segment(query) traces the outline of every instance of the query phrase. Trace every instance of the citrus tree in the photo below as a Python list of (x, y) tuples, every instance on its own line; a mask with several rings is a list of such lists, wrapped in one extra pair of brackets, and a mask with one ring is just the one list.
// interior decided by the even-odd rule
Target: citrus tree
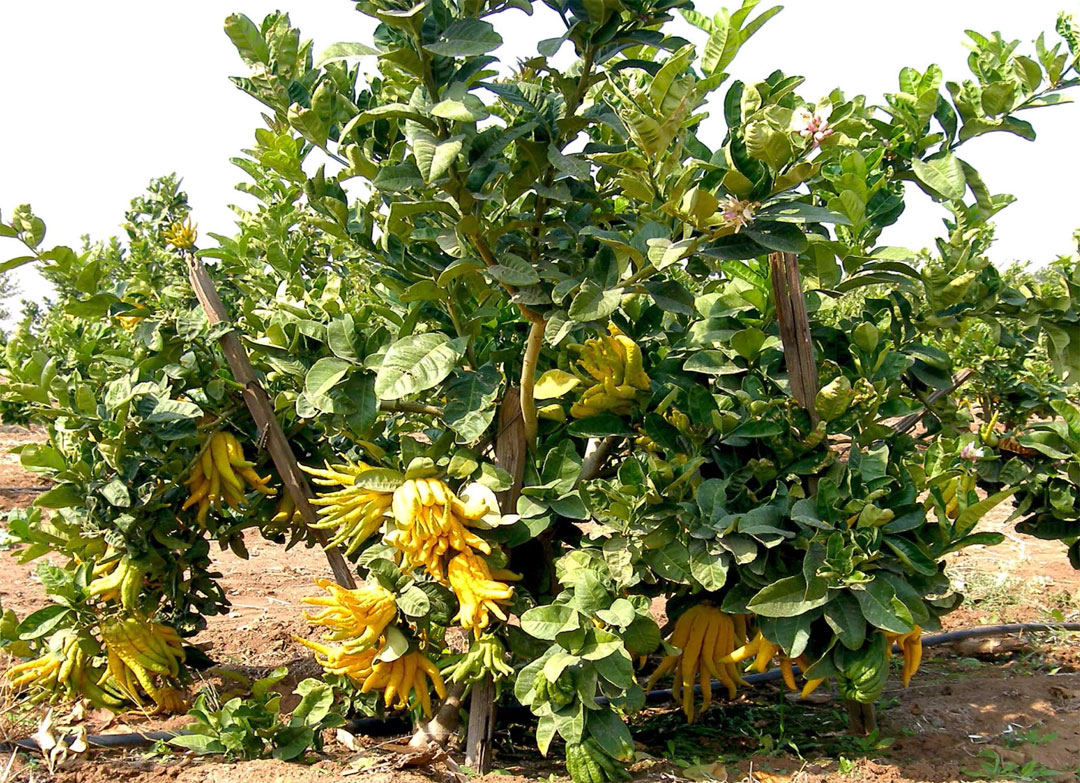
[[(133, 209), (127, 245), (43, 250), (44, 225), (23, 207), (0, 230), (29, 249), (9, 264), (36, 262), (48, 269), (62, 296), (43, 326), (28, 327), (8, 344), (4, 397), (48, 425), (49, 444), (23, 448), (22, 463), (58, 482), (11, 530), (30, 545), (23, 557), (63, 551), (71, 568), (42, 567), (58, 605), (5, 625), (4, 635), (29, 659), (15, 678), (45, 694), (73, 691), (119, 706), (149, 697), (160, 709), (177, 709), (185, 636), (226, 603), (206, 557), (212, 539), (243, 554), (242, 531), (311, 542), (258, 447), (261, 441), (215, 341), (229, 325), (210, 327), (184, 278), (188, 253), (207, 260), (282, 424), (317, 488), (322, 527), (362, 578), (356, 591), (321, 581), (310, 618), (326, 638), (308, 641), (332, 683), (369, 709), (433, 712), (431, 694), (495, 679), (537, 715), (540, 750), (561, 736), (573, 779), (595, 783), (618, 777), (634, 749), (622, 718), (645, 704), (636, 662), (661, 651), (651, 682), (670, 674), (687, 719), (696, 719), (695, 682), (708, 708), (715, 679), (734, 696), (745, 668), (778, 665), (792, 688), (798, 663), (806, 692), (834, 677), (844, 698), (870, 704), (882, 694), (892, 642), (903, 650), (905, 684), (918, 668), (920, 635), (960, 601), (943, 570), (948, 553), (999, 538), (974, 529), (983, 513), (1033, 481), (1037, 469), (981, 451), (956, 403), (951, 356), (934, 341), (982, 323), (1005, 339), (1040, 343), (1063, 374), (1080, 365), (1074, 273), (1062, 267), (1044, 290), (1010, 286), (985, 259), (991, 218), (1011, 200), (991, 193), (961, 148), (987, 132), (1035, 138), (1021, 111), (1057, 104), (1076, 82), (1076, 44), (1068, 17), (1058, 20), (1064, 44), (1039, 39), (1030, 55), (1000, 35), (972, 34), (969, 78), (947, 83), (939, 67), (905, 68), (881, 107), (837, 89), (816, 103), (799, 95), (802, 78), (776, 72), (753, 84), (728, 79), (732, 59), (779, 9), (759, 11), (756, 1), (707, 17), (682, 0), (544, 0), (565, 21), (565, 33), (514, 65), (498, 61), (499, 26), (533, 10), (528, 0), (407, 3), (359, 2), (379, 22), (372, 42), (332, 44), (318, 59), (285, 15), (228, 18), (225, 28), (251, 73), (233, 81), (266, 107), (252, 147), (235, 160), (257, 205), (238, 212), (237, 234), (199, 242), (174, 184), (160, 183)], [(943, 206), (947, 231), (929, 256), (878, 242), (903, 211), (911, 184)], [(817, 382), (794, 372), (784, 302), (802, 302)], [(794, 259), (804, 282), (783, 298), (778, 270)], [(71, 659), (89, 675), (65, 686), (53, 675)], [(695, 28), (700, 47), (669, 31), (676, 13)], [(706, 138), (701, 124), (709, 112), (723, 115), (725, 132)], [(1046, 510), (1043, 497), (1030, 492), (1029, 518)], [(664, 629), (650, 610), (657, 598), (667, 602)]]

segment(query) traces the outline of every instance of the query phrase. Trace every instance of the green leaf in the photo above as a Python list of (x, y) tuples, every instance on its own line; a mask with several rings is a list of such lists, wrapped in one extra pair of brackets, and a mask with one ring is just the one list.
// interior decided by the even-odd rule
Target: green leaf
[(202, 410), (198, 405), (191, 402), (171, 399), (162, 399), (157, 402), (154, 409), (146, 419), (147, 423), (158, 424), (179, 421), (195, 420), (204, 414)]
[(126, 484), (122, 481), (118, 479), (114, 479), (101, 489), (101, 494), (109, 503), (115, 507), (126, 508), (131, 505), (131, 498)]
[(753, 326), (730, 335), (730, 344), (741, 357), (749, 361), (755, 358), (762, 349), (768, 336), (762, 331)]
[(351, 314), (347, 314), (330, 322), (327, 327), (327, 345), (334, 354), (341, 359), (356, 363), (360, 358), (357, 345), (357, 332), (354, 320)]
[(983, 516), (995, 507), (1018, 491), (1019, 487), (1013, 487), (993, 494), (962, 510), (956, 520), (955, 525), (958, 530), (965, 533), (971, 530)]
[(826, 604), (828, 600), (828, 595), (806, 599), (807, 584), (803, 576), (797, 575), (778, 580), (762, 589), (746, 604), (750, 610), (764, 617), (794, 617)]
[(351, 42), (338, 42), (328, 46), (314, 62), (315, 68), (320, 68), (328, 63), (379, 54), (378, 50), (361, 43)]
[(34, 506), (41, 508), (59, 509), (84, 505), (87, 496), (76, 484), (64, 483), (58, 485), (38, 496), (34, 502)]
[(409, 646), (409, 640), (401, 630), (395, 626), (388, 626), (385, 632), (386, 642), (374, 660), (378, 661), (391, 662), (400, 658), (408, 652)]
[(459, 135), (440, 142), (432, 133), (413, 122), (406, 122), (406, 130), (412, 148), (417, 168), (427, 183), (432, 183), (448, 171), (458, 158), (463, 145), (463, 137)]
[(609, 754), (618, 761), (629, 762), (635, 760), (635, 751), (633, 741), (629, 729), (621, 718), (611, 708), (606, 709), (590, 710), (587, 717), (586, 729), (590, 736)]
[(723, 375), (738, 374), (746, 371), (745, 368), (739, 367), (723, 352), (716, 350), (704, 350), (692, 355), (683, 363), (683, 369), (688, 372), (695, 372), (710, 375)]
[(417, 585), (412, 585), (403, 592), (396, 596), (396, 602), (398, 607), (405, 616), (415, 618), (427, 615), (431, 607), (430, 597), (421, 589)]
[(349, 362), (335, 357), (322, 357), (310, 368), (305, 377), (305, 394), (312, 405), (324, 412), (333, 412), (333, 403), (329, 395), (355, 366)]
[(309, 678), (299, 683), (294, 693), (302, 697), (300, 702), (294, 709), (289, 723), (313, 727), (317, 726), (331, 714), (334, 704), (334, 692), (331, 686), (320, 680)]
[(622, 296), (622, 289), (616, 289), (604, 290), (589, 280), (585, 280), (573, 300), (568, 310), (569, 317), (577, 322), (599, 321), (607, 318), (619, 308)]
[(850, 650), (857, 650), (861, 648), (864, 642), (866, 633), (866, 622), (858, 601), (848, 591), (841, 591), (831, 600), (825, 606), (823, 610), (824, 618), (842, 644)]
[(258, 64), (269, 65), (270, 53), (268, 45), (258, 27), (253, 21), (243, 14), (232, 14), (225, 19), (225, 31), (236, 48), (242, 59), (251, 64)]
[(463, 354), (468, 338), (451, 339), (442, 333), (435, 332), (408, 336), (392, 344), (387, 351), (376, 376), (375, 393), (380, 400), (395, 400), (434, 387), (447, 377)]
[(768, 222), (760, 220), (743, 229), (742, 234), (768, 250), (780, 252), (801, 253), (807, 249), (808, 243), (805, 235), (799, 227), (790, 223)]
[(490, 23), (476, 19), (462, 19), (452, 23), (431, 43), (424, 45), (424, 49), (434, 54), (449, 57), (466, 57), (482, 55), (501, 46), (503, 40)]
[(28, 641), (40, 638), (50, 634), (64, 623), (70, 611), (68, 607), (56, 603), (34, 612), (23, 619), (17, 630), (18, 639)]
[(577, 630), (580, 626), (579, 613), (573, 608), (564, 604), (553, 604), (532, 608), (521, 615), (521, 629), (535, 638), (547, 641), (553, 641), (561, 632)]
[(899, 536), (886, 536), (884, 540), (886, 544), (897, 556), (903, 564), (917, 573), (928, 576), (934, 576), (938, 571), (936, 562), (915, 543)]
[(314, 741), (314, 730), (310, 727), (302, 725), (291, 725), (282, 728), (276, 732), (273, 738), (275, 746), (271, 754), (273, 758), (284, 761), (288, 761), (300, 758)]
[(520, 287), (539, 284), (540, 278), (533, 266), (523, 259), (515, 255), (507, 253), (501, 256), (499, 264), (491, 266), (487, 270), (496, 280), (506, 285), (514, 287)]
[(398, 471), (387, 468), (374, 468), (363, 471), (357, 475), (354, 481), (354, 485), (368, 490), (380, 492), (393, 492), (404, 483), (405, 477)]
[(692, 577), (707, 591), (719, 591), (726, 582), (731, 559), (729, 554), (724, 553), (718, 556), (709, 551), (706, 542), (694, 538), (689, 544), (689, 566)]
[(913, 172), (920, 182), (947, 200), (958, 200), (963, 198), (966, 190), (966, 181), (961, 163), (951, 152), (947, 152), (942, 155), (927, 161), (913, 159), (911, 163)]
[(883, 579), (875, 579), (867, 583), (849, 588), (859, 604), (864, 618), (873, 626), (894, 633), (907, 633), (913, 629), (910, 620), (901, 616), (900, 612), (910, 615), (908, 611), (897, 597), (894, 588)]
[(458, 440), (462, 442), (471, 442), (477, 440), (492, 422), (496, 411), (495, 400), (502, 381), (502, 376), (493, 364), (486, 364), (477, 371), (463, 373), (461, 378), (446, 388), (447, 403), (444, 409), (443, 420), (459, 435)]
[(212, 736), (197, 734), (175, 736), (167, 740), (168, 744), (192, 751), (198, 755), (214, 755), (226, 753), (226, 747), (220, 740)]

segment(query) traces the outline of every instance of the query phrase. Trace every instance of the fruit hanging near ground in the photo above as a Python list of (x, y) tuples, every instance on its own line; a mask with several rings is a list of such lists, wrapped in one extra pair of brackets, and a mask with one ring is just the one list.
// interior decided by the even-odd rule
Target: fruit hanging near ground
[(186, 711), (186, 702), (176, 687), (181, 664), (186, 659), (179, 634), (172, 627), (152, 621), (142, 616), (132, 615), (125, 617), (117, 617), (103, 623), (101, 629), (107, 660), (106, 671), (97, 684), (111, 687), (139, 707), (146, 706), (145, 695), (154, 703), (154, 712)]
[(737, 686), (746, 684), (737, 671), (735, 664), (729, 657), (738, 647), (746, 645), (745, 617), (728, 615), (709, 603), (701, 603), (687, 609), (677, 620), (669, 641), (681, 651), (665, 657), (649, 679), (646, 690), (650, 690), (662, 675), (673, 671), (673, 698), (681, 704), (688, 721), (695, 721), (694, 686), (700, 683), (702, 690), (702, 712), (710, 706), (712, 695), (711, 680), (715, 678), (726, 685), (730, 699), (737, 695)]
[(888, 644), (885, 657), (891, 657), (893, 645), (897, 645), (900, 649), (903, 657), (902, 682), (905, 688), (909, 686), (911, 679), (918, 670), (921, 663), (923, 653), (922, 646), (922, 628), (916, 624), (912, 631), (903, 634), (889, 633), (885, 634)]

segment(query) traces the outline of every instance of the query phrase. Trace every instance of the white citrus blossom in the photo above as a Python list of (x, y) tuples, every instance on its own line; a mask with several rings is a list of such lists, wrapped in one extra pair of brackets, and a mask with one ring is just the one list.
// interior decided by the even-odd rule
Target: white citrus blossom
[(800, 107), (794, 111), (791, 123), (791, 130), (798, 133), (804, 138), (811, 139), (815, 146), (834, 133), (834, 129), (829, 126), (827, 118), (820, 113), (812, 111), (806, 107)]
[(753, 220), (753, 211), (760, 205), (756, 202), (739, 200), (733, 196), (727, 196), (720, 201), (718, 211), (724, 223), (734, 227), (736, 233)]
[(973, 443), (967, 443), (962, 449), (960, 455), (961, 458), (966, 460), (973, 461), (983, 458), (984, 454), (984, 449), (975, 447)]

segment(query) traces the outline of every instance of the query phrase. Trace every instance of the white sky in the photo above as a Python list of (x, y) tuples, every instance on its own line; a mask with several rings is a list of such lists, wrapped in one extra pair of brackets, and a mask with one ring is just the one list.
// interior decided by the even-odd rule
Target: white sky
[[(278, 7), (286, 9), (304, 37), (314, 39), (316, 53), (337, 40), (369, 41), (374, 25), (346, 0), (189, 0), (183, 4), (129, 0), (38, 0), (5, 4), (0, 34), (0, 75), (5, 85), (5, 116), (0, 125), (0, 208), (6, 216), (16, 205), (29, 202), (50, 227), (45, 243), (77, 246), (82, 233), (101, 239), (116, 233), (128, 203), (155, 176), (175, 171), (182, 176), (201, 232), (233, 234), (231, 203), (245, 203), (233, 187), (245, 176), (227, 160), (252, 143), (261, 105), (234, 88), (226, 77), (247, 72), (221, 28), (226, 14), (239, 10), (257, 21)], [(895, 90), (900, 67), (940, 63), (948, 81), (967, 77), (964, 29), (996, 31), (1029, 44), (1041, 30), (1052, 31), (1057, 11), (1067, 0), (1028, 0), (1021, 4), (992, 0), (909, 0), (902, 4), (853, 0), (793, 0), (742, 52), (732, 68), (734, 76), (753, 83), (775, 69), (808, 77), (800, 93), (813, 100), (836, 86), (877, 99), (883, 91)], [(980, 170), (992, 192), (1010, 192), (1020, 200), (998, 216), (999, 240), (991, 255), (997, 263), (1027, 258), (1041, 263), (1074, 249), (1071, 236), (1080, 218), (1069, 195), (1080, 178), (1080, 156), (1074, 153), (1080, 108), (1074, 104), (1024, 113), (1040, 133), (1034, 144), (1004, 133), (970, 141), (961, 154)], [(515, 10), (494, 20), (506, 42), (498, 53), (509, 59), (533, 54), (536, 40), (561, 34), (561, 22), (539, 2), (531, 20)], [(884, 237), (886, 243), (919, 248), (930, 245), (940, 226), (940, 212), (922, 193), (911, 193), (906, 214)], [(35, 299), (45, 292), (39, 277), (24, 269), (18, 273), (23, 295)], [(0, 260), (19, 254), (19, 246), (6, 239), (0, 243)], [(698, 9), (709, 14), (725, 4), (716, 0), (699, 0)], [(871, 12), (889, 7), (887, 19)], [(720, 138), (703, 139), (715, 149)]]

